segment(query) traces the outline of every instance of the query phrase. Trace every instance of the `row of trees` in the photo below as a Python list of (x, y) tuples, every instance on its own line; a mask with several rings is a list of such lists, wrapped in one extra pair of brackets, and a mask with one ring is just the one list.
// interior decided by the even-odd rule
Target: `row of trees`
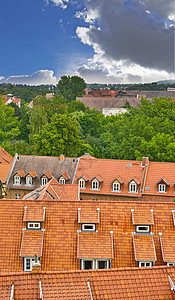
[(65, 99), (56, 96), (52, 99), (47, 99), (43, 96), (34, 100), (34, 108), (30, 110), (23, 108), (19, 117), (13, 107), (4, 105), (0, 99), (0, 119), (1, 123), (0, 134), (0, 144), (13, 155), (17, 152), (21, 154), (46, 155), (52, 155), (56, 156), (63, 153), (67, 156), (78, 156), (87, 152), (97, 157), (105, 158), (141, 160), (142, 156), (149, 156), (150, 160), (157, 161), (175, 161), (175, 103), (170, 99), (155, 99), (152, 103), (144, 98), (139, 108), (129, 108), (128, 113), (117, 116), (105, 117), (95, 109), (91, 110), (85, 107), (83, 103), (76, 101), (67, 102)]

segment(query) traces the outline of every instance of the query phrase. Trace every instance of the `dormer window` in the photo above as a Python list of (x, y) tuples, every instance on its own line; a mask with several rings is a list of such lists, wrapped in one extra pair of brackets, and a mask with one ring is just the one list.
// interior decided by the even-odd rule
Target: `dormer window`
[(14, 184), (16, 185), (20, 185), (20, 176), (19, 175), (15, 175), (14, 178)]
[(140, 261), (139, 263), (139, 267), (152, 267), (152, 262), (150, 261), (151, 262), (147, 261), (148, 262), (144, 261)]
[(41, 181), (41, 185), (44, 185), (48, 183), (48, 178), (46, 177), (42, 177)]
[(170, 186), (170, 182), (164, 177), (162, 177), (157, 183), (157, 192), (162, 193), (166, 193), (167, 191), (167, 187)]
[(131, 183), (130, 181), (129, 188), (129, 192), (133, 193), (137, 193), (138, 191), (137, 185), (133, 180)]
[(81, 226), (82, 230), (82, 231), (91, 232), (95, 232), (96, 228), (96, 224), (82, 224), (82, 228)]
[(27, 176), (26, 179), (26, 185), (30, 185), (29, 186), (33, 184), (32, 179), (32, 177), (31, 176)]
[(161, 192), (166, 193), (167, 191), (167, 186), (164, 184), (159, 184), (158, 187), (158, 192)]
[(64, 178), (60, 178), (59, 181), (60, 184), (65, 184), (65, 179)]
[(92, 182), (91, 189), (95, 190), (99, 190), (99, 183), (97, 179), (94, 179)]
[(41, 229), (41, 223), (39, 222), (27, 222), (27, 229), (31, 229), (34, 230), (32, 229), (38, 230), (36, 229)]
[(113, 187), (112, 191), (115, 192), (120, 192), (121, 191), (120, 184), (120, 183), (115, 182), (113, 183)]
[(150, 231), (150, 226), (145, 226), (140, 225), (136, 226), (136, 232), (139, 233), (149, 233)]
[(79, 181), (79, 185), (80, 189), (85, 189), (85, 180), (84, 179), (80, 179)]

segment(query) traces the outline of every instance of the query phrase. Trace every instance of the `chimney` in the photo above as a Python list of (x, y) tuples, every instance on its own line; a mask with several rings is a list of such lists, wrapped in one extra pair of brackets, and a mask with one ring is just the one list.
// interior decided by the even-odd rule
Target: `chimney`
[(62, 153), (60, 156), (60, 161), (63, 162), (64, 160), (64, 155)]
[(31, 273), (39, 273), (41, 270), (41, 265), (40, 261), (37, 256), (37, 254), (35, 254), (35, 258), (34, 256), (35, 260), (32, 264), (32, 269)]
[(147, 157), (142, 157), (142, 167), (143, 167), (149, 163), (149, 158)]

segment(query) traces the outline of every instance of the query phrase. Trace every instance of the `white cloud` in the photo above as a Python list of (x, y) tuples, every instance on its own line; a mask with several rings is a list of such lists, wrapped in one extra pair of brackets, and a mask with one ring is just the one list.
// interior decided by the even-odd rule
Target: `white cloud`
[[(57, 6), (59, 6), (64, 9), (68, 8), (67, 7), (67, 2), (68, 4), (69, 0), (50, 0), (52, 2)], [(47, 0), (47, 4), (49, 1), (49, 0)]]
[(54, 75), (54, 72), (51, 70), (39, 70), (37, 71), (31, 75), (25, 75), (11, 76), (4, 80), (2, 81), (6, 83), (19, 84), (34, 85), (51, 84), (56, 84), (58, 80), (57, 79)]
[(0, 76), (0, 81), (2, 81), (6, 78), (4, 76)]

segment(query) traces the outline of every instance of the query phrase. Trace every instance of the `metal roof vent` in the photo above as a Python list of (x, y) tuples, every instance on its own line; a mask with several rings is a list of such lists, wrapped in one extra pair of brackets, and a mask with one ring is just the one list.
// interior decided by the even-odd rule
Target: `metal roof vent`
[(131, 168), (131, 164), (129, 162), (127, 165), (127, 168)]
[(147, 191), (150, 191), (150, 187), (145, 187), (146, 192)]

